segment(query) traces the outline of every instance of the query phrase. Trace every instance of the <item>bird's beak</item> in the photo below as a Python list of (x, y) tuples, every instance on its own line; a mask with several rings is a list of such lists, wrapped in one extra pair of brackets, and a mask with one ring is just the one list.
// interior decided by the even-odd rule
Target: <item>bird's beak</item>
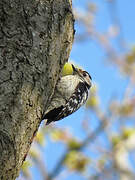
[(75, 67), (72, 63), (73, 73), (76, 72), (78, 73), (78, 69), (76, 68)]

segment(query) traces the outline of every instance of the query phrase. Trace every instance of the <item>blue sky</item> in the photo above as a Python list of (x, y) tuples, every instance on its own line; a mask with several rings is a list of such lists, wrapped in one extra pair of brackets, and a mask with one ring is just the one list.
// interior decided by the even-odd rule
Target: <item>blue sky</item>
[[(123, 95), (124, 90), (127, 85), (128, 79), (125, 78), (125, 80), (122, 78), (118, 70), (115, 66), (105, 62), (105, 53), (102, 47), (93, 41), (89, 37), (86, 41), (79, 43), (74, 43), (71, 53), (70, 58), (74, 60), (78, 64), (79, 64), (91, 74), (93, 81), (97, 83), (99, 88), (99, 95), (101, 99), (100, 102), (102, 108), (104, 111), (108, 103), (112, 96), (113, 95), (117, 95), (120, 99)], [(135, 44), (135, 0), (126, 1), (128, 0), (116, 0), (117, 6), (118, 17), (120, 21), (122, 29), (122, 34), (126, 43), (130, 47)], [(81, 125), (82, 120), (84, 116), (84, 107), (77, 111), (77, 112), (61, 121), (57, 122), (57, 127), (69, 127), (72, 132), (79, 138), (84, 138), (85, 136), (82, 130)], [(98, 10), (95, 21), (96, 27), (99, 32), (104, 32), (108, 29), (112, 22), (110, 16), (107, 1), (105, 0), (93, 0), (96, 4), (97, 2)], [(56, 164), (64, 149), (64, 148), (61, 144), (57, 144), (48, 142), (46, 149), (42, 151), (45, 153), (45, 158), (46, 166), (50, 172)], [(89, 0), (73, 0), (73, 7), (85, 8), (85, 2), (93, 2)], [(84, 180), (84, 178), (75, 174), (73, 176), (67, 179), (78, 180)], [(34, 180), (42, 180), (38, 172), (36, 170), (34, 173)], [(76, 34), (81, 31), (80, 27), (75, 23)], [(114, 46), (118, 44), (117, 38), (114, 43)], [(93, 123), (92, 126), (96, 126)]]
[[(112, 95), (116, 95), (120, 98), (122, 98), (124, 90), (127, 84), (128, 79), (123, 79), (119, 73), (118, 69), (114, 65), (110, 65), (105, 62), (105, 53), (102, 47), (93, 41), (89, 37), (86, 41), (79, 43), (74, 43), (71, 53), (70, 58), (74, 60), (78, 64), (79, 64), (91, 74), (93, 81), (97, 83), (99, 88), (99, 95), (101, 99), (100, 103), (103, 110), (105, 109), (109, 101), (112, 97)], [(123, 36), (125, 41), (129, 47), (134, 44), (135, 40), (135, 23), (133, 22), (135, 18), (135, 13), (134, 9), (135, 5), (135, 1), (133, 0), (128, 1), (118, 0), (117, 3), (117, 7), (118, 17), (121, 23), (122, 30)], [(57, 127), (69, 127), (76, 137), (83, 139), (85, 136), (82, 130), (81, 125), (82, 120), (84, 116), (84, 108), (81, 108), (79, 111), (61, 121), (57, 122)], [(92, 2), (97, 3), (98, 7), (98, 11), (95, 22), (97, 30), (101, 32), (105, 32), (109, 28), (111, 24), (111, 20), (109, 12), (108, 6), (105, 0), (96, 0)], [(89, 1), (74, 0), (73, 7), (85, 8), (85, 2)], [(59, 146), (59, 151), (50, 159), (52, 163), (54, 156), (56, 160), (60, 155), (63, 148), (61, 145), (53, 145), (48, 148), (48, 152), (51, 147)], [(84, 178), (76, 174), (68, 179), (79, 180), (83, 180)], [(76, 34), (81, 31), (80, 27), (75, 23)], [(117, 38), (114, 43), (114, 48), (118, 43)], [(53, 166), (49, 161), (50, 158), (48, 158), (48, 162), (51, 168)], [(93, 122), (92, 126), (96, 126), (96, 123)]]

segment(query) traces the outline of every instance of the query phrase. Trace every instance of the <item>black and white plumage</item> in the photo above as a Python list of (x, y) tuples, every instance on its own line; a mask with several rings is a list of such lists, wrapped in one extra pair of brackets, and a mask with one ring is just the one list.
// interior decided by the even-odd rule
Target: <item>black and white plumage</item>
[(66, 117), (79, 109), (86, 101), (88, 97), (89, 90), (91, 86), (91, 77), (88, 72), (76, 68), (72, 65), (73, 70), (73, 74), (72, 75), (68, 75), (61, 78), (56, 87), (54, 96), (53, 97), (49, 107), (43, 118), (43, 119), (47, 119), (46, 125), (54, 121), (57, 121), (62, 119)]

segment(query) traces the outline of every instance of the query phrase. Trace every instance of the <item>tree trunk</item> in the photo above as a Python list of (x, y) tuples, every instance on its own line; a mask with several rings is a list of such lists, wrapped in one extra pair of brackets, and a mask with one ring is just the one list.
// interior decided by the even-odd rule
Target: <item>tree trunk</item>
[(18, 175), (22, 164), (27, 154), (36, 132), (40, 124), (42, 115), (50, 101), (63, 66), (68, 59), (72, 44), (73, 38), (73, 27), (74, 21), (72, 13), (71, 0), (0, 0), (0, 180), (14, 180)]

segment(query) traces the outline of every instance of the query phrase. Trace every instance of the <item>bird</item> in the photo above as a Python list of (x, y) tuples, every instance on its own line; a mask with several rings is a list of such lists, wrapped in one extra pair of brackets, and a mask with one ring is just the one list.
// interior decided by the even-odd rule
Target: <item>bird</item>
[(92, 84), (92, 79), (89, 73), (88, 72), (81, 69), (77, 68), (72, 64), (73, 73), (72, 74), (61, 77), (57, 84), (55, 89), (54, 94), (51, 101), (49, 106), (43, 117), (43, 119), (47, 120), (46, 123), (46, 125), (50, 124), (52, 122), (58, 121), (70, 115), (76, 111), (83, 105), (84, 105), (88, 98), (89, 90), (91, 88)]

